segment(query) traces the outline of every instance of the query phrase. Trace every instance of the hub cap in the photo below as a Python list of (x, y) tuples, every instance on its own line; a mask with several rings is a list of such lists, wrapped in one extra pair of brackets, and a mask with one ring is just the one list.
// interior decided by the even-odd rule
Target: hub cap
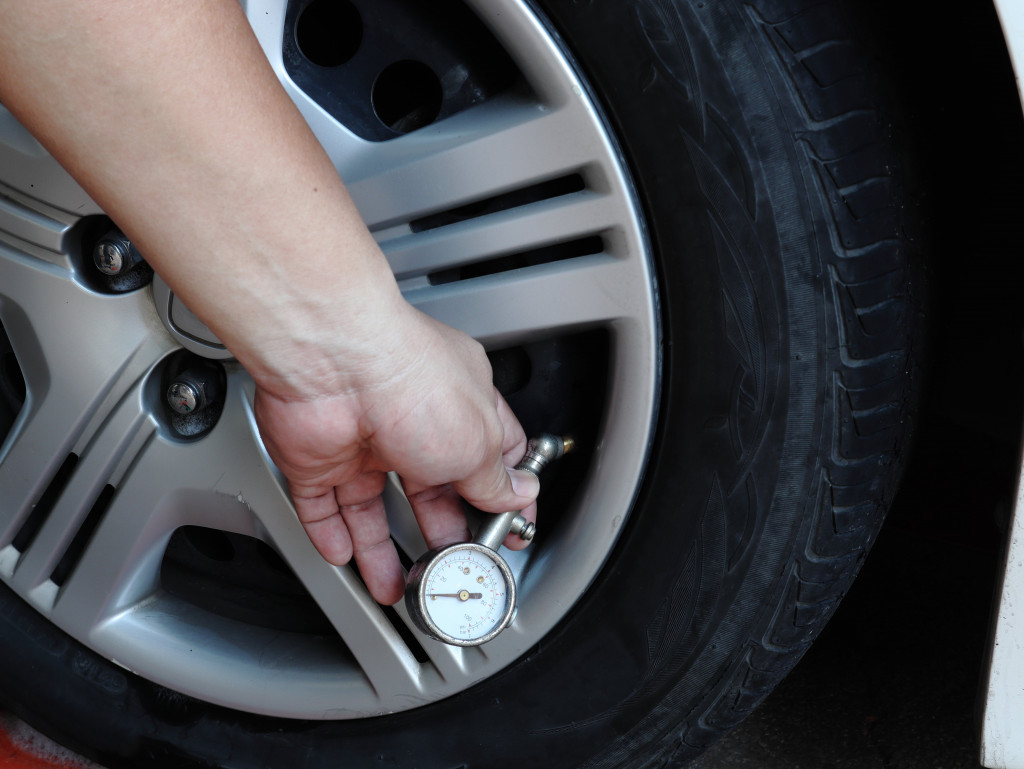
[[(513, 662), (561, 620), (601, 568), (624, 524), (639, 482), (655, 416), (658, 374), (656, 292), (640, 219), (622, 160), (589, 93), (556, 40), (526, 5), (515, 0), (476, 0), (468, 3), (515, 65), (513, 83), (447, 114), (444, 103), (412, 123), (393, 95), (374, 109), (393, 135), (368, 136), (342, 124), (292, 78), (281, 43), (295, 23), (283, 4), (249, 1), (246, 9), (271, 63), (331, 157), (384, 251), (408, 300), (433, 316), (471, 334), (503, 360), (526, 352), (511, 399), (572, 368), (578, 390), (522, 403), (524, 420), (555, 421), (593, 390), (599, 407), (571, 428), (589, 440), (581, 464), (543, 495), (537, 542), (509, 559), (519, 581), (520, 609), (513, 625), (484, 648), (457, 648), (434, 643), (415, 630), (402, 605), (385, 611), (370, 599), (353, 569), (328, 566), (313, 550), (291, 509), (284, 484), (261, 446), (251, 411), (252, 381), (231, 359), (221, 364), (225, 383), (215, 422), (192, 435), (176, 432), (166, 406), (167, 380), (183, 356), (219, 347), (215, 338), (201, 339), (183, 354), (181, 338), (171, 333), (150, 289), (104, 293), (90, 276), (89, 217), (103, 214), (0, 106), (0, 579), (59, 627), (106, 658), (174, 690), (240, 710), (297, 718), (354, 718), (404, 710), (454, 694)], [(427, 548), (396, 485), (387, 491), (388, 514), (398, 548), (411, 562)], [(597, 366), (587, 351), (595, 343), (604, 349)]]

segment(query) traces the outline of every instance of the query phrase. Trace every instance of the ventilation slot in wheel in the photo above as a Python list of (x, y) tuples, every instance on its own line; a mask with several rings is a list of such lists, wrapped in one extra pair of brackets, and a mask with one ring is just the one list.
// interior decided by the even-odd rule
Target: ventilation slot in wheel
[(0, 444), (2, 444), (12, 428), (15, 420), (24, 404), (26, 395), (26, 383), (20, 366), (4, 328), (0, 324)]
[(471, 264), (430, 274), (429, 279), (432, 284), (436, 285), (501, 273), (507, 271), (557, 262), (579, 257), (601, 253), (605, 248), (603, 239), (598, 236), (591, 236)]
[(64, 461), (41, 496), (12, 542), (13, 547), (20, 552), (24, 553), (31, 544), (51, 513), (71, 477), (79, 459), (77, 454), (71, 453)]
[(260, 539), (204, 527), (189, 526), (180, 528), (173, 534), (165, 552), (161, 570), (161, 584), (166, 591), (181, 600), (225, 618), (264, 628), (307, 634), (334, 634), (333, 627), (300, 581), (276, 552)]
[(63, 585), (65, 581), (81, 558), (89, 541), (111, 503), (115, 493), (115, 488), (108, 484), (103, 489), (82, 525), (79, 529), (51, 576), (51, 581), (59, 586)]
[(390, 606), (382, 605), (381, 608), (387, 619), (398, 633), (416, 660), (422, 664), (430, 661), (426, 652), (406, 623), (402, 619), (394, 608)]
[(414, 220), (409, 224), (413, 232), (421, 232), (495, 213), (583, 191), (585, 186), (582, 176), (578, 174), (572, 174), (505, 193)]
[(358, 136), (371, 141), (388, 141), (477, 107), (495, 97), (525, 87), (518, 68), (489, 29), (464, 3), (454, 0), (295, 0), (289, 2), (282, 42), (282, 61), (293, 83), (311, 99)]
[(295, 41), (304, 57), (311, 63), (319, 67), (330, 68), (341, 66), (355, 56), (362, 42), (363, 30), (361, 15), (352, 3), (345, 0), (338, 2), (330, 0), (312, 0), (299, 14), (295, 27)]

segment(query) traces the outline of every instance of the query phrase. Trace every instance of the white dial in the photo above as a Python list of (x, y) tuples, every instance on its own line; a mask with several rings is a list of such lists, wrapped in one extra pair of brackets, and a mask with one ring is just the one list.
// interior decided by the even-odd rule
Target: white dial
[(418, 591), (421, 612), (432, 632), (450, 643), (473, 645), (489, 639), (506, 626), (511, 619), (515, 603), (515, 586), (509, 567), (498, 554), (483, 546), (470, 543), (446, 548), (432, 558), (424, 571)]

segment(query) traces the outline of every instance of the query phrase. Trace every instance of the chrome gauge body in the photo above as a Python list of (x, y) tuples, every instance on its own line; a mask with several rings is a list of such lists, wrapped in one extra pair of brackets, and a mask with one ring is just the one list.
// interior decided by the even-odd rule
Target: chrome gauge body
[(500, 555), (486, 546), (475, 543), (463, 543), (428, 552), (415, 564), (410, 572), (407, 590), (407, 601), (414, 620), (425, 632), (446, 643), (462, 646), (478, 645), (493, 638), (510, 623), (514, 615), (516, 602), (516, 588), (511, 569)]

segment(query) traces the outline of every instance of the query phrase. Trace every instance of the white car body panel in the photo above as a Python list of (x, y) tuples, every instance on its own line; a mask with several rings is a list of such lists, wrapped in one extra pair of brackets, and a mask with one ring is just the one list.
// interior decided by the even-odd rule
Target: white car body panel
[[(991, 646), (987, 685), (983, 691), (980, 762), (991, 769), (1024, 769), (1024, 468), (1022, 468), (1014, 513), (1007, 540), (1005, 572), (998, 603)], [(1020, 92), (1024, 75), (1024, 0), (995, 0)]]
[(1024, 485), (1019, 482), (1013, 522), (1010, 531), (1006, 554), (1006, 568), (1000, 594), (991, 646), (987, 685), (982, 705), (981, 764), (992, 769), (1024, 769), (1024, 666), (1024, 617), (1017, 615), (1018, 610), (1024, 610)]

